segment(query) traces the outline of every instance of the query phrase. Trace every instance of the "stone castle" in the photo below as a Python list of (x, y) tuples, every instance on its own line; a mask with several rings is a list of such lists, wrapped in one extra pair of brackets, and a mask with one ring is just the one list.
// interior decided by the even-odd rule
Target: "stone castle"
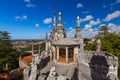
[(99, 38), (96, 42), (96, 51), (85, 51), (84, 48), (84, 41), (80, 32), (80, 19), (79, 15), (77, 18), (76, 25), (76, 32), (74, 38), (75, 39), (69, 39), (67, 38), (65, 30), (62, 23), (62, 16), (61, 12), (59, 12), (58, 17), (58, 23), (56, 19), (56, 14), (54, 14), (53, 28), (51, 33), (50, 34), (50, 39), (49, 41), (46, 35), (46, 50), (40, 53), (35, 54), (33, 51), (32, 56), (32, 60), (31, 65), (26, 67), (23, 72), (24, 76), (24, 80), (118, 80), (117, 75), (118, 77), (118, 58), (115, 56), (107, 52), (102, 51), (100, 50), (101, 46), (101, 42)]

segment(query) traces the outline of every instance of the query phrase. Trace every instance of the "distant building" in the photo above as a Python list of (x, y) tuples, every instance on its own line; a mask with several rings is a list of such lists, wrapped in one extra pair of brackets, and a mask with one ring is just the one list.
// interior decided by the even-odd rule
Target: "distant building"
[(40, 53), (34, 54), (36, 53), (32, 53), (32, 59), (31, 66), (26, 66), (26, 67), (23, 72), (24, 76), (24, 80), (118, 80), (117, 75), (118, 75), (117, 70), (118, 72), (118, 58), (115, 56), (107, 52), (101, 51), (100, 49), (101, 47), (101, 43), (100, 39), (96, 40), (97, 47), (96, 45), (96, 51), (84, 51), (84, 41), (80, 32), (80, 18), (78, 15), (76, 22), (76, 32), (74, 36), (74, 39), (69, 39), (67, 38), (65, 30), (62, 23), (62, 16), (61, 12), (59, 12), (58, 17), (58, 23), (56, 20), (56, 13), (54, 16), (53, 29), (51, 33), (50, 34), (50, 41), (48, 41), (48, 37), (46, 34), (46, 50)]

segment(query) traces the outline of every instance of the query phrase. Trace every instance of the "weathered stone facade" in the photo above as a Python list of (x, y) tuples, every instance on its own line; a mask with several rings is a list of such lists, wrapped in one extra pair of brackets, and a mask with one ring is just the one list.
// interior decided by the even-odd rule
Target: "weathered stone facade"
[(83, 46), (84, 41), (80, 33), (80, 19), (78, 15), (77, 20), (77, 21), (75, 37), (74, 39), (70, 39), (66, 38), (66, 33), (64, 28), (62, 24), (62, 16), (61, 12), (59, 12), (58, 21), (58, 25), (56, 19), (56, 15), (54, 16), (53, 29), (50, 35), (50, 41), (46, 40), (46, 50), (41, 53), (37, 54), (32, 53), (32, 61), (31, 66), (26, 67), (24, 70), (24, 80), (118, 80), (117, 76), (118, 66), (118, 58), (115, 56), (107, 52), (104, 52), (100, 50), (101, 46), (101, 41), (99, 40), (97, 40), (96, 45), (97, 43), (96, 50), (97, 51), (84, 51), (84, 44)]

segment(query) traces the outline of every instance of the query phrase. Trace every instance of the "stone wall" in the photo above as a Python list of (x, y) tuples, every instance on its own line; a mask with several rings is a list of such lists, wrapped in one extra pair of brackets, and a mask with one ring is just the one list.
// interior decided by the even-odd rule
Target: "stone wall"
[[(88, 63), (90, 68), (91, 68), (92, 72), (95, 72), (93, 73), (100, 75), (104, 75), (102, 76), (96, 77), (98, 78), (103, 77), (104, 79), (108, 79), (108, 78), (112, 80), (113, 80), (117, 79), (115, 80), (119, 79), (117, 78), (118, 72), (117, 74), (118, 68), (118, 58), (115, 56), (107, 52), (101, 51), (100, 50), (99, 54), (95, 51), (85, 51), (84, 54), (85, 63)], [(94, 76), (93, 78), (95, 78)]]

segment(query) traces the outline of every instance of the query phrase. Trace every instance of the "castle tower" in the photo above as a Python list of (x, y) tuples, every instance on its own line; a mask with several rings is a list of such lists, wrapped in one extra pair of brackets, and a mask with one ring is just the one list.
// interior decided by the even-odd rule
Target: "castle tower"
[(65, 38), (66, 38), (66, 34), (62, 24), (62, 15), (60, 11), (58, 14), (58, 26), (57, 24), (58, 28), (57, 30), (58, 34), (58, 39)]
[(80, 29), (80, 20), (79, 16), (77, 16), (76, 29), (75, 38), (80, 39), (81, 38)]

